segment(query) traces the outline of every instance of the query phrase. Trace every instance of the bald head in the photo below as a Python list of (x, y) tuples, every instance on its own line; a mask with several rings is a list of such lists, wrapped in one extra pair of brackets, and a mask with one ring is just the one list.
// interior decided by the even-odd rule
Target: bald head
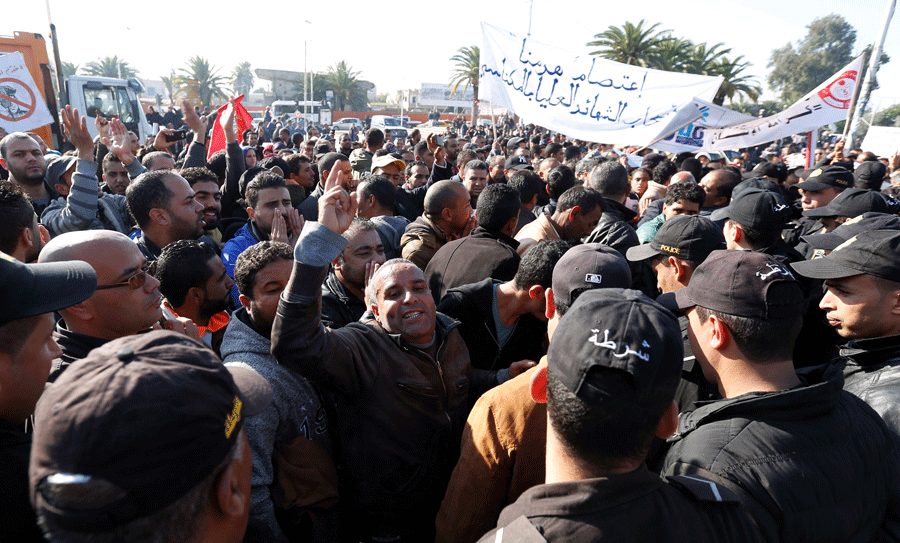
[(87, 262), (96, 271), (98, 287), (92, 296), (79, 304), (60, 311), (70, 331), (97, 338), (109, 340), (134, 334), (148, 329), (162, 316), (159, 282), (147, 272), (147, 262), (135, 243), (122, 233), (105, 230), (89, 230), (62, 234), (49, 242), (39, 256), (39, 262), (54, 262), (76, 260)]
[(690, 172), (686, 171), (680, 171), (672, 176), (670, 181), (670, 185), (680, 182), (687, 181), (696, 182), (695, 178)]
[(75, 260), (83, 260), (96, 268), (94, 260), (113, 260), (124, 249), (130, 249), (129, 245), (137, 249), (133, 241), (121, 233), (109, 230), (86, 230), (66, 233), (59, 235), (46, 244), (39, 257), (38, 262), (57, 262)]
[(469, 195), (468, 191), (462, 183), (456, 181), (447, 180), (436, 183), (429, 188), (426, 194), (424, 202), (424, 212), (426, 216), (433, 217), (439, 216), (443, 209), (455, 207), (461, 199), (469, 200)]

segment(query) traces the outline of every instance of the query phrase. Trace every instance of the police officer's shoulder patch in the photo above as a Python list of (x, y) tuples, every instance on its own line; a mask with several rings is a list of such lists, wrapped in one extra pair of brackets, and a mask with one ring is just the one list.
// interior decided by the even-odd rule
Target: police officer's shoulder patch
[(528, 518), (523, 515), (517, 518), (512, 522), (506, 526), (497, 530), (496, 537), (493, 541), (498, 543), (502, 542), (529, 543), (546, 543), (546, 540)]
[(666, 477), (667, 481), (684, 493), (700, 501), (730, 503), (739, 503), (739, 499), (733, 492), (721, 485), (701, 477), (684, 475), (671, 475)]

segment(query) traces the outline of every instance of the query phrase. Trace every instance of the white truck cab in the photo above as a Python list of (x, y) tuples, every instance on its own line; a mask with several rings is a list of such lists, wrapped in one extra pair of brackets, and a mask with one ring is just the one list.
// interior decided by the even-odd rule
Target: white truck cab
[(93, 137), (98, 135), (95, 123), (98, 112), (108, 119), (115, 117), (122, 121), (128, 129), (138, 135), (139, 141), (144, 142), (147, 136), (152, 135), (152, 128), (148, 122), (138, 99), (138, 93), (146, 92), (143, 84), (135, 78), (121, 79), (77, 75), (68, 77), (67, 86), (69, 103), (87, 117), (87, 127)]

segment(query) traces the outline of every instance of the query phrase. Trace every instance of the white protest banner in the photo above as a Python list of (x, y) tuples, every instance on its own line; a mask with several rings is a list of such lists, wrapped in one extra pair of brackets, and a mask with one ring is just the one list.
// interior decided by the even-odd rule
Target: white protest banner
[(690, 122), (685, 125), (671, 127), (668, 135), (648, 146), (652, 148), (673, 153), (702, 151), (706, 129), (725, 127), (754, 120), (754, 117), (716, 105), (706, 101), (695, 98), (685, 109), (685, 111), (693, 111)]
[(491, 101), (496, 106), (506, 107), (529, 121), (576, 138), (597, 142), (627, 144), (646, 144), (664, 135), (663, 131), (689, 102), (696, 97), (711, 101), (724, 78), (661, 71), (621, 64), (585, 54), (578, 54), (511, 33), (482, 22), (483, 41), (479, 85), (479, 99)]
[(24, 57), (19, 51), (0, 55), (0, 126), (8, 132), (17, 132), (28, 131), (55, 122), (48, 109), (25, 64)]
[(869, 128), (861, 147), (863, 151), (870, 151), (881, 157), (889, 157), (896, 152), (900, 152), (900, 128), (896, 127), (873, 126)]
[(815, 129), (824, 125), (846, 119), (848, 110), (857, 85), (863, 57), (860, 56), (800, 100), (782, 112), (765, 118), (720, 129), (706, 130), (704, 149), (713, 150), (736, 149), (752, 146)]

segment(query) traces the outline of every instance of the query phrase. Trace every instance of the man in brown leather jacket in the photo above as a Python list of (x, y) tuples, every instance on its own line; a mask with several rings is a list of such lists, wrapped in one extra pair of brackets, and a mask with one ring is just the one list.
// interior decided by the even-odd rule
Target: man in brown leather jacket
[(467, 410), (471, 371), (468, 351), (452, 320), (438, 313), (422, 271), (409, 261), (397, 259), (386, 262), (370, 279), (365, 298), (375, 317), (372, 321), (352, 323), (336, 331), (321, 326), (319, 311), (322, 285), (330, 263), (347, 243), (340, 235), (351, 223), (357, 203), (340, 187), (341, 168), (334, 168), (319, 202), (319, 223), (308, 221), (297, 243), (292, 277), (280, 301), (272, 333), (272, 351), (279, 362), (332, 393), (337, 403), (337, 441), (343, 465), (339, 468), (344, 517), (341, 524), (350, 531), (354, 541), (425, 541), (434, 539), (434, 519), (457, 455)]

